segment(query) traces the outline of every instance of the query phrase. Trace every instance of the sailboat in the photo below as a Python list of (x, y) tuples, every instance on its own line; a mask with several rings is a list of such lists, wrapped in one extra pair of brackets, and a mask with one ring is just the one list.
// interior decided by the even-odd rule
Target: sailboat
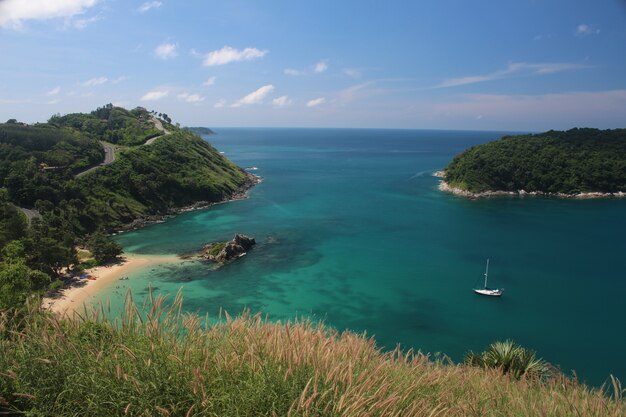
[(489, 263), (489, 259), (487, 259), (487, 261), (486, 270), (484, 275), (485, 277), (484, 288), (480, 289), (474, 288), (473, 291), (478, 294), (488, 296), (493, 296), (498, 297), (502, 295), (504, 290), (502, 289), (491, 289), (487, 287), (488, 273)]

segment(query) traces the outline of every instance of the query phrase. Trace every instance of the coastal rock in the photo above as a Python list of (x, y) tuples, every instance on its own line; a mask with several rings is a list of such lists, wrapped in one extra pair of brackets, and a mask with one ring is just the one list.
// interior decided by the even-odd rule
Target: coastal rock
[(201, 251), (201, 256), (206, 259), (222, 264), (244, 256), (249, 249), (256, 244), (255, 239), (241, 234), (236, 234), (232, 240), (225, 242), (215, 242), (204, 246)]
[(524, 189), (516, 191), (490, 190), (481, 192), (473, 192), (450, 186), (446, 181), (440, 181), (438, 188), (440, 191), (447, 192), (452, 194), (470, 199), (474, 199), (505, 196), (517, 197), (534, 196), (540, 196), (561, 198), (568, 199), (584, 199), (607, 198), (626, 198), (626, 192), (605, 193), (601, 192), (584, 192), (571, 194), (563, 193), (556, 193), (537, 191), (526, 192)]

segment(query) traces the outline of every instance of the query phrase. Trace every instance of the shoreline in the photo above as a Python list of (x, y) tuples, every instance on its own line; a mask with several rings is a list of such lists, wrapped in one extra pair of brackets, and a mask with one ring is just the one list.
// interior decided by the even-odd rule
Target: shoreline
[[(63, 316), (70, 316), (86, 305), (87, 301), (109, 285), (140, 268), (167, 263), (179, 263), (187, 261), (176, 255), (151, 255), (123, 254), (117, 263), (99, 266), (85, 271), (88, 275), (94, 276), (96, 280), (80, 279), (75, 279), (70, 282), (69, 286), (62, 289), (53, 296), (44, 297), (41, 304), (44, 309)], [(136, 219), (132, 222), (125, 225), (112, 235), (142, 228), (150, 225), (163, 222), (168, 218), (186, 212), (204, 209), (219, 204), (246, 199), (251, 188), (262, 182), (262, 177), (246, 172), (246, 180), (229, 198), (214, 202), (201, 201), (188, 206), (173, 209), (165, 215), (152, 215)]]
[(450, 186), (444, 179), (444, 175), (443, 171), (437, 171), (432, 175), (442, 179), (438, 185), (438, 190), (469, 199), (474, 199), (496, 197), (524, 197), (528, 196), (547, 197), (551, 197), (565, 199), (591, 199), (614, 198), (626, 198), (626, 192), (609, 193), (597, 192), (589, 192), (572, 194), (562, 193), (556, 193), (536, 191), (528, 192), (524, 190), (512, 191), (494, 190), (490, 190), (476, 193)]
[(54, 313), (64, 316), (70, 316), (87, 305), (87, 301), (105, 288), (117, 281), (121, 278), (141, 268), (167, 263), (174, 263), (185, 261), (176, 255), (148, 255), (126, 254), (121, 256), (121, 261), (117, 263), (95, 267), (84, 271), (88, 274), (96, 278), (95, 280), (81, 279), (74, 279), (69, 286), (61, 290), (52, 297), (48, 296), (43, 298), (42, 303), (43, 308)]
[(133, 220), (132, 222), (125, 224), (112, 233), (114, 235), (143, 228), (150, 225), (164, 222), (167, 219), (176, 215), (188, 212), (205, 209), (220, 204), (242, 200), (248, 198), (248, 191), (255, 186), (262, 182), (262, 177), (246, 172), (246, 181), (227, 198), (217, 201), (212, 202), (206, 201), (199, 201), (189, 205), (171, 209), (165, 214), (146, 215)]

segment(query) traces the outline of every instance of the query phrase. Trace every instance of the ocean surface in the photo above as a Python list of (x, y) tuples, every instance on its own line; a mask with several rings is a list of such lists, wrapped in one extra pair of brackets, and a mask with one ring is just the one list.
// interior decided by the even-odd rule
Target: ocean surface
[[(205, 139), (242, 167), (257, 167), (263, 182), (251, 190), (249, 198), (178, 216), (166, 222), (115, 237), (127, 252), (146, 254), (186, 254), (197, 250), (207, 242), (231, 239), (237, 232), (255, 237), (258, 243), (243, 259), (216, 270), (210, 264), (197, 262), (141, 270), (101, 293), (98, 302), (110, 298), (113, 310), (119, 309), (124, 291), (130, 286), (136, 299), (144, 298), (150, 285), (160, 293), (174, 293), (182, 287), (186, 309), (216, 318), (221, 308), (234, 315), (247, 308), (279, 321), (308, 315), (340, 330), (348, 329), (373, 335), (383, 348), (404, 347), (447, 356), (458, 362), (468, 350), (482, 350), (494, 340), (513, 339), (569, 373), (574, 369), (581, 380), (599, 386), (612, 374), (626, 381), (626, 200), (563, 200), (547, 198), (500, 198), (472, 201), (439, 192), (432, 173), (445, 167), (452, 157), (471, 145), (496, 139), (506, 132), (344, 129), (221, 129)], [(490, 286), (506, 288), (502, 299), (477, 296), (471, 289), (482, 281), (486, 259), (490, 258)]]

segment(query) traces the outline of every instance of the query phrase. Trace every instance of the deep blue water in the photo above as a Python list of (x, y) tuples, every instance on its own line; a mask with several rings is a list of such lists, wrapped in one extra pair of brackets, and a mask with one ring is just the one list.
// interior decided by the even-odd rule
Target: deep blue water
[[(493, 341), (511, 338), (567, 371), (575, 369), (580, 378), (598, 386), (612, 374), (626, 380), (626, 339), (625, 272), (626, 200), (577, 201), (540, 198), (502, 198), (472, 201), (441, 193), (432, 172), (443, 168), (453, 156), (471, 145), (497, 139), (504, 132), (330, 129), (216, 129), (220, 134), (205, 138), (242, 167), (256, 166), (264, 181), (252, 190), (249, 199), (181, 215), (165, 223), (118, 236), (118, 240), (130, 253), (190, 253), (209, 241), (230, 239), (237, 232), (254, 236), (259, 243), (246, 257), (217, 271), (202, 263), (152, 268), (136, 273), (120, 287), (129, 286), (141, 297), (149, 284), (163, 292), (176, 292), (182, 285), (186, 309), (216, 316), (221, 307), (234, 314), (247, 308), (267, 314), (271, 319), (286, 320), (305, 314), (340, 329), (349, 329), (373, 335), (381, 346), (392, 348), (398, 343), (430, 353), (442, 352), (459, 361), (468, 350), (481, 350)], [(482, 279), (486, 258), (490, 258), (490, 285), (506, 288), (501, 300), (477, 296), (470, 289)], [(111, 297), (115, 309), (124, 290), (115, 286), (101, 295), (100, 300)]]

